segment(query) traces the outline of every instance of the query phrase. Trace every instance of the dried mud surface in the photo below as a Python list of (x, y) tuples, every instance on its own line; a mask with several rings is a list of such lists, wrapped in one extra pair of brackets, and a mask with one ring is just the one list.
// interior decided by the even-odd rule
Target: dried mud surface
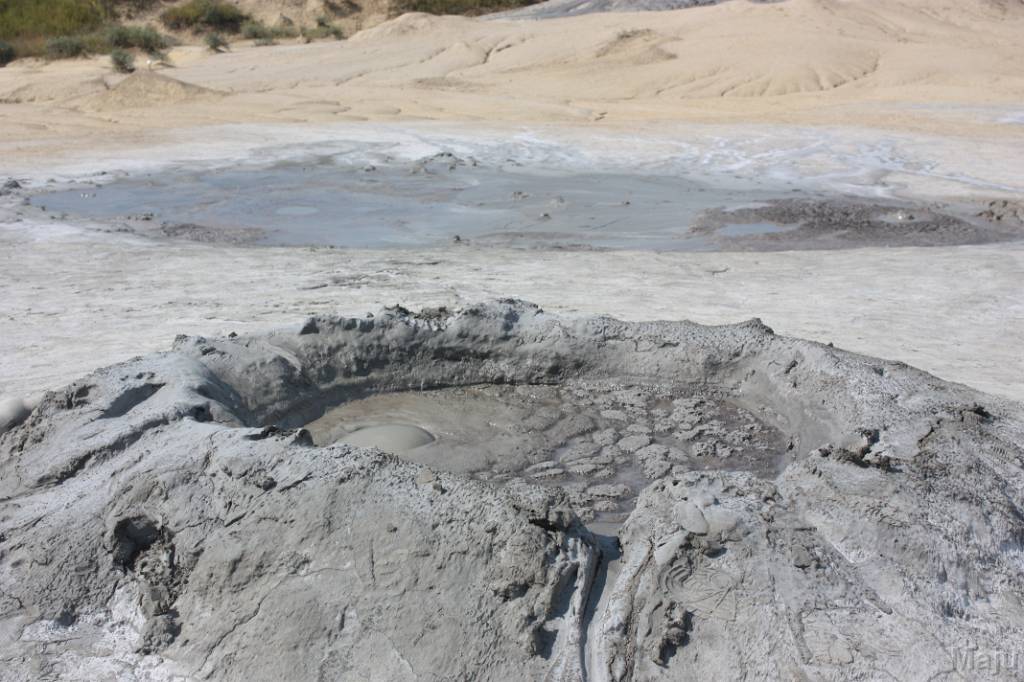
[[(7, 679), (431, 679), (452, 677), (615, 680), (770, 677), (927, 679), (958, 675), (953, 651), (967, 640), (982, 651), (1001, 651), (1024, 634), (1021, 573), (1024, 422), (1020, 405), (942, 381), (904, 365), (777, 335), (758, 321), (724, 327), (561, 318), (516, 300), (450, 310), (389, 310), (362, 318), (317, 317), (270, 335), (215, 339), (180, 337), (173, 350), (107, 368), (46, 397), (29, 413), (14, 416), (0, 442), (0, 653)], [(336, 441), (382, 420), (417, 426), (434, 439), (395, 454)]]

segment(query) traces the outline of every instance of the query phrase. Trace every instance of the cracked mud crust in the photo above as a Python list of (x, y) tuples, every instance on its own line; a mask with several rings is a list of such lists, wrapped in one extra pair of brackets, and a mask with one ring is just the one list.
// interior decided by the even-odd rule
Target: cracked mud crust
[[(957, 678), (957, 646), (1000, 652), (1022, 639), (1024, 432), (1022, 405), (941, 381), (913, 368), (775, 334), (758, 321), (723, 327), (554, 316), (517, 300), (451, 310), (388, 310), (361, 318), (317, 317), (270, 335), (216, 339), (180, 337), (173, 350), (102, 369), (10, 417), (0, 440), (0, 659), (5, 679), (494, 679), (617, 680)], [(412, 424), (434, 437), (393, 455), (332, 440), (370, 422)], [(1011, 679), (997, 672), (976, 671), (973, 679)]]

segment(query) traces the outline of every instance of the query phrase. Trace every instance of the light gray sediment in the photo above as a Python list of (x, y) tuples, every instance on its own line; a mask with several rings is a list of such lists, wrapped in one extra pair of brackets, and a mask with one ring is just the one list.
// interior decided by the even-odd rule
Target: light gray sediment
[[(487, 15), (488, 19), (552, 19), (583, 14), (602, 12), (628, 12), (669, 11), (720, 4), (730, 0), (549, 0), (518, 9)], [(750, 0), (751, 2), (764, 3), (781, 2), (785, 0)]]
[[(172, 351), (102, 369), (13, 416), (0, 444), (0, 662), (10, 679), (553, 679), (557, 680), (736, 679), (958, 679), (958, 650), (1005, 652), (1024, 636), (1024, 412), (1021, 405), (936, 379), (910, 367), (776, 334), (758, 321), (724, 327), (558, 317), (516, 300), (452, 310), (388, 310), (363, 318), (316, 317), (265, 337), (179, 338)], [(304, 427), (339, 411), (337, 428), (360, 416), (424, 429), (435, 441), (407, 441), (399, 455), (328, 442), (342, 433), (327, 427), (319, 446)], [(479, 440), (501, 408), (509, 424), (526, 418), (522, 451), (499, 438)], [(466, 411), (469, 428), (445, 434), (418, 399)], [(607, 500), (610, 511), (589, 529), (581, 518)], [(744, 431), (753, 435), (735, 456), (733, 441)], [(603, 466), (615, 470), (608, 479), (586, 480)], [(1014, 679), (989, 669), (973, 679)], [(445, 462), (448, 441), (458, 456)], [(425, 447), (430, 466), (415, 460)]]
[(660, 251), (750, 251), (858, 248), (868, 246), (947, 246), (1024, 240), (1018, 205), (1008, 202), (948, 204), (800, 191), (777, 183), (631, 171), (610, 173), (570, 171), (528, 166), (514, 160), (486, 163), (471, 157), (442, 152), (413, 161), (397, 161), (385, 155), (377, 164), (356, 163), (344, 155), (256, 168), (239, 167), (95, 177), (69, 185), (39, 186), (18, 193), (27, 205), (13, 207), (16, 218), (46, 219), (76, 217), (99, 222), (105, 230), (154, 238), (210, 243), (367, 248), (415, 248), (447, 245), (582, 250), (629, 249)]

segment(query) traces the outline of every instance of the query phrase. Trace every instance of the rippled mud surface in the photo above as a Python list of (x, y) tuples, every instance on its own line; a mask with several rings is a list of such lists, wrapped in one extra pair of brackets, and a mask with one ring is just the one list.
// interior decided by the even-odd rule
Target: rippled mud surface
[(789, 439), (751, 412), (736, 405), (723, 390), (705, 386), (638, 384), (614, 382), (575, 382), (560, 386), (521, 386), (485, 385), (412, 392), (386, 393), (343, 403), (307, 426), (319, 446), (335, 442), (378, 447), (411, 461), (497, 483), (520, 479), (566, 489), (581, 519), (599, 522), (621, 522), (632, 509), (638, 492), (652, 480), (696, 470), (745, 470), (770, 479), (783, 467)]

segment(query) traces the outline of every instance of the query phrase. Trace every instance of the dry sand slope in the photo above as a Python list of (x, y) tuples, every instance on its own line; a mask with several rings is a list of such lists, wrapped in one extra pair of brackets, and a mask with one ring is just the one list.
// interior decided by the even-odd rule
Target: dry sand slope
[[(137, 96), (127, 103), (105, 59), (48, 64), (18, 63), (0, 71), (0, 126), (7, 155), (30, 150), (16, 142), (55, 134), (84, 144), (92, 133), (123, 139), (142, 129), (213, 122), (292, 121), (416, 118), (504, 121), (625, 122), (645, 120), (851, 124), (941, 132), (980, 133), (1021, 138), (1022, 127), (1008, 123), (1024, 99), (1024, 61), (1020, 57), (1020, 36), (1024, 34), (1024, 4), (965, 0), (964, 2), (791, 0), (766, 4), (739, 1), (667, 12), (603, 13), (542, 21), (512, 21), (407, 15), (355, 35), (348, 42), (237, 49), (230, 54), (212, 55), (195, 46), (174, 50), (175, 67), (163, 73), (224, 95), (182, 97), (146, 74), (131, 76)], [(997, 114), (976, 115), (995, 107)]]

